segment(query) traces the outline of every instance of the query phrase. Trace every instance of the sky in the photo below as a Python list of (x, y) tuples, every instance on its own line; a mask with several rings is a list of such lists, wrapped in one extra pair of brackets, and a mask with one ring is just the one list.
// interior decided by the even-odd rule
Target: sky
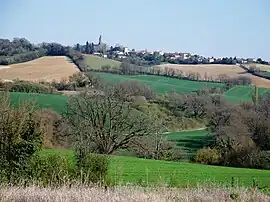
[(144, 0), (55, 0), (0, 0), (0, 38), (5, 38), (12, 39), (15, 37), (23, 37), (34, 43), (47, 42), (57, 42), (66, 45), (73, 45), (77, 43), (85, 44), (86, 41), (97, 42), (100, 34), (102, 35), (102, 41), (110, 45), (120, 44), (138, 50), (159, 50), (167, 52), (187, 52), (202, 55), (208, 57), (222, 57), (231, 56), (256, 58), (260, 57), (265, 60), (270, 60), (270, 0), (264, 0)]

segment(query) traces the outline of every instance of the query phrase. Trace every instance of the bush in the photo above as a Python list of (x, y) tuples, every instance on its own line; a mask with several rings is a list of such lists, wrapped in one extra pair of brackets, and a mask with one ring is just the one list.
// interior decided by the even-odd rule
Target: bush
[(97, 154), (85, 153), (78, 151), (76, 155), (77, 163), (76, 161), (79, 170), (81, 174), (81, 178), (83, 183), (87, 183), (91, 182), (94, 183), (104, 183), (106, 180), (107, 174), (108, 172), (109, 160), (108, 156), (102, 155)]
[(63, 78), (60, 82), (54, 81), (52, 82), (52, 86), (58, 90), (58, 91), (69, 90), (74, 90), (75, 87), (70, 83), (66, 80), (64, 79)]
[(31, 160), (31, 166), (27, 178), (28, 176), (28, 181), (31, 183), (37, 183), (40, 185), (44, 186), (48, 186), (65, 185), (72, 182), (75, 178), (76, 180), (77, 173), (76, 169), (73, 163), (68, 157), (63, 155), (57, 154), (47, 154), (47, 153), (42, 155), (40, 154), (35, 154)]
[(87, 87), (90, 83), (90, 81), (83, 73), (79, 72), (77, 73), (76, 73), (69, 77), (69, 84), (70, 82), (73, 86), (75, 91), (76, 86), (77, 87)]
[(35, 153), (41, 149), (42, 143), (42, 132), (40, 129), (39, 122), (35, 120), (32, 115), (33, 111), (33, 105), (30, 103), (20, 104), (19, 108), (14, 109), (10, 107), (9, 95), (5, 94), (0, 94), (0, 101), (1, 104), (0, 109), (0, 163), (1, 161), (0, 167), (2, 179), (1, 180), (2, 182), (15, 183), (22, 178), (27, 174), (26, 172), (29, 167), (29, 163), (31, 158)]
[(265, 151), (261, 151), (263, 152), (258, 152), (258, 153), (252, 156), (253, 164), (253, 168), (262, 169), (270, 169), (270, 153)]
[(51, 93), (55, 92), (56, 89), (52, 87), (42, 84), (26, 81), (19, 80), (15, 80), (12, 82), (0, 82), (0, 89), (4, 90), (2, 91), (17, 92), (35, 93)]
[(41, 186), (59, 186), (75, 184), (81, 183), (85, 184), (98, 183), (104, 184), (107, 180), (108, 166), (109, 162), (107, 157), (105, 156), (93, 154), (88, 154), (78, 160), (74, 163), (74, 158), (70, 158), (70, 156), (61, 154), (51, 153), (45, 153), (37, 153), (33, 155), (30, 162), (29, 167), (26, 171), (26, 175), (19, 175), (21, 182), (26, 182), (30, 184), (37, 184)]
[(203, 164), (216, 165), (219, 163), (221, 156), (218, 151), (219, 150), (213, 149), (212, 149), (208, 147), (208, 148), (199, 149), (196, 154), (195, 158), (195, 162)]
[(129, 146), (129, 148), (133, 150), (139, 158), (145, 158), (158, 160), (175, 161), (179, 161), (183, 158), (183, 154), (181, 149), (180, 148), (176, 148), (174, 143), (166, 140), (162, 136), (158, 135), (150, 135), (146, 137), (139, 137), (135, 139), (133, 139)]

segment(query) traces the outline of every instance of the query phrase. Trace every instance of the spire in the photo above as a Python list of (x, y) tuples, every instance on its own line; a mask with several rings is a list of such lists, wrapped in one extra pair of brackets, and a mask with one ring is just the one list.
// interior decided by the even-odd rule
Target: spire
[(99, 45), (101, 45), (102, 41), (102, 36), (100, 34), (99, 39)]

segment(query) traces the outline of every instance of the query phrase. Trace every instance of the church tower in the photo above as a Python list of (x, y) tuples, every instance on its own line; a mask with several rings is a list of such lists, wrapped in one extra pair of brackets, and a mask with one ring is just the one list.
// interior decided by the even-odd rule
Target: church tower
[(103, 44), (102, 43), (102, 36), (100, 34), (99, 39), (99, 45)]

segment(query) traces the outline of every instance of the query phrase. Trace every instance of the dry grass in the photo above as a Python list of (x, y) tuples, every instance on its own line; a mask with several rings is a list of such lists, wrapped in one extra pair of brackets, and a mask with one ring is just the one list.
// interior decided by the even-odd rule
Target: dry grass
[(270, 80), (264, 79), (245, 72), (242, 68), (236, 65), (213, 64), (208, 64), (202, 65), (204, 64), (194, 65), (189, 65), (169, 64), (163, 64), (156, 67), (166, 68), (164, 67), (166, 67), (183, 71), (184, 74), (188, 74), (190, 72), (197, 72), (201, 75), (202, 79), (205, 78), (205, 75), (214, 79), (218, 77), (219, 75), (224, 74), (225, 74), (230, 77), (245, 76), (250, 78), (254, 84), (260, 87), (270, 88)]
[(194, 201), (216, 202), (223, 201), (233, 201), (232, 196), (236, 197), (237, 201), (242, 202), (247, 201), (266, 202), (270, 201), (270, 197), (259, 192), (255, 192), (245, 189), (240, 189), (202, 188), (181, 189), (157, 188), (127, 187), (109, 188), (107, 191), (102, 188), (92, 187), (93, 188), (85, 187), (74, 187), (70, 188), (66, 187), (56, 188), (47, 188), (29, 187), (25, 188), (19, 187), (6, 187), (0, 189), (0, 201), (26, 202), (27, 201), (43, 202), (47, 201), (78, 202), (84, 201), (101, 202), (130, 202), (128, 201), (137, 202), (148, 202), (187, 201), (189, 202)]
[(6, 80), (11, 80), (18, 79), (32, 81), (50, 81), (54, 80), (59, 81), (62, 79), (66, 79), (70, 76), (79, 71), (75, 64), (72, 63), (67, 57), (63, 56), (46, 56), (28, 62), (10, 65), (8, 66), (0, 66), (0, 78)]

